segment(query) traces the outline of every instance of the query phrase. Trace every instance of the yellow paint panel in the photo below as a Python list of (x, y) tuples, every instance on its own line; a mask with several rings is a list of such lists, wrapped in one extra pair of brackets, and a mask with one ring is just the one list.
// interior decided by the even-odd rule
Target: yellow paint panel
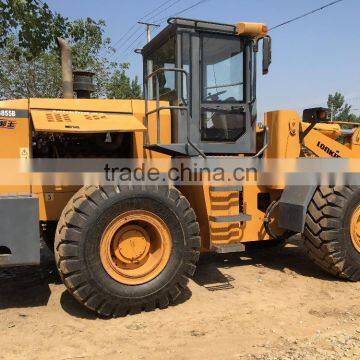
[(73, 195), (75, 191), (73, 192), (63, 192), (45, 193), (35, 194), (39, 200), (39, 221), (57, 221), (60, 217), (63, 210)]
[(113, 113), (133, 113), (132, 104), (131, 100), (103, 99), (38, 99), (34, 98), (30, 100), (30, 109), (51, 109), (55, 110), (76, 111), (102, 112)]
[(296, 158), (300, 156), (301, 147), (299, 137), (300, 117), (295, 111), (287, 110), (279, 110), (265, 113), (265, 124), (269, 129), (269, 145), (265, 153), (265, 158), (272, 159), (279, 159)]
[(29, 105), (29, 100), (27, 99), (20, 99), (16, 100), (4, 100), (0, 101), (0, 109), (10, 109), (23, 110), (27, 110)]
[(36, 131), (43, 132), (79, 133), (96, 133), (117, 132), (144, 131), (146, 128), (142, 123), (132, 115), (124, 114), (114, 114), (96, 113), (90, 114), (53, 111), (33, 110), (31, 112), (33, 124)]

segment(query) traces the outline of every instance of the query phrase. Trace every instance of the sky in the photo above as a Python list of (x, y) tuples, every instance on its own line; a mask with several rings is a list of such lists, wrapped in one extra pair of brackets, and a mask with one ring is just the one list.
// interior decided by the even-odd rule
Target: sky
[[(344, 1), (315, 14), (270, 32), (273, 42), (273, 62), (268, 76), (258, 75), (258, 101), (259, 115), (266, 111), (281, 109), (295, 109), (299, 111), (304, 108), (326, 104), (328, 94), (338, 91), (342, 92), (353, 107), (355, 113), (360, 114), (360, 51), (359, 28), (360, 0), (344, 0)], [(198, 2), (198, 0), (171, 0), (156, 12), (152, 11), (166, 1), (163, 0), (46, 0), (50, 7), (71, 19), (82, 17), (90, 17), (94, 19), (105, 19), (107, 26), (106, 32), (118, 50), (115, 58), (131, 64), (130, 75), (142, 77), (142, 67), (141, 56), (133, 53), (132, 48), (136, 46), (142, 47), (146, 42), (146, 36), (142, 32), (142, 25), (137, 25), (129, 32), (139, 19), (150, 13), (149, 17), (152, 22), (170, 16)], [(242, 21), (264, 22), (270, 27), (329, 3), (330, 0), (209, 0), (184, 13), (180, 16), (229, 23), (236, 23)], [(137, 38), (133, 46), (128, 47)], [(130, 35), (134, 36), (126, 42)], [(166, 10), (172, 3), (174, 5)]]

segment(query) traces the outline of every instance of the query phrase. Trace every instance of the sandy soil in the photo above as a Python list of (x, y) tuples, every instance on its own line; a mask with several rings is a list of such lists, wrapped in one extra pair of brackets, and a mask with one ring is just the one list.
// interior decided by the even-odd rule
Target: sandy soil
[(127, 359), (257, 359), (262, 360), (285, 359), (360, 359), (360, 308), (359, 303), (360, 283), (350, 283), (336, 280), (320, 271), (307, 259), (301, 246), (295, 242), (283, 249), (254, 250), (244, 255), (215, 256), (209, 259), (203, 259), (188, 290), (176, 305), (164, 310), (109, 320), (98, 319), (75, 302), (60, 283), (51, 260), (45, 255), (41, 268), (22, 268), (0, 272), (0, 359)]

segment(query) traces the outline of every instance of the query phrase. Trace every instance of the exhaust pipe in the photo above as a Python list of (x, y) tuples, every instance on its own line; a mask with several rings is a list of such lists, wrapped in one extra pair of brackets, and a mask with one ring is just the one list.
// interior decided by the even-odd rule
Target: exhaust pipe
[(68, 99), (74, 99), (73, 80), (72, 55), (70, 45), (69, 47), (68, 43), (62, 38), (58, 37), (57, 39), (57, 43), (61, 53), (62, 80), (63, 94), (63, 98)]

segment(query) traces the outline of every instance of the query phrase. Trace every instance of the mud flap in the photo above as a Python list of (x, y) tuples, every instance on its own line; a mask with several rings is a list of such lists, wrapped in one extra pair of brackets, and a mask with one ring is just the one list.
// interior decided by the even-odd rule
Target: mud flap
[(315, 186), (288, 186), (283, 192), (279, 202), (279, 218), (278, 223), (281, 228), (299, 233), (301, 233), (304, 231), (305, 223), (305, 219), (308, 207), (317, 187)]
[(30, 196), (0, 196), (0, 267), (4, 267), (26, 265), (36, 265), (40, 263), (40, 241), (38, 199)]

